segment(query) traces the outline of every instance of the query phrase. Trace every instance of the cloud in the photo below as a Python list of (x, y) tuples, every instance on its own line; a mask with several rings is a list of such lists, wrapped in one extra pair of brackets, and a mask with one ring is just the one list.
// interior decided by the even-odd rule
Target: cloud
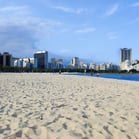
[(139, 2), (135, 2), (137, 3), (134, 3), (130, 6), (133, 7), (139, 7)]
[(0, 46), (3, 46), (0, 49), (0, 51), (9, 51), (15, 55), (20, 57), (21, 56), (29, 56), (29, 54), (32, 50), (32, 53), (37, 49), (36, 44), (39, 40), (39, 36), (42, 29), (41, 30), (41, 25), (40, 28), (35, 29), (35, 26), (38, 27), (37, 23), (36, 23), (32, 21), (32, 23), (29, 21), (32, 19), (28, 19), (24, 20), (21, 18), (13, 17), (6, 19), (4, 19), (6, 18), (1, 16), (0, 18), (3, 19), (0, 22)]
[(29, 14), (29, 11), (27, 6), (7, 6), (5, 7), (0, 7), (0, 14), (7, 15), (12, 15), (10, 14), (15, 15), (21, 15), (25, 14), (23, 15)]
[(107, 33), (108, 40), (109, 39), (111, 40), (118, 39), (118, 33), (116, 32), (111, 32)]
[(97, 31), (96, 30), (96, 28), (88, 27), (86, 28), (81, 29), (74, 31), (77, 33), (89, 33)]
[(28, 8), (25, 6), (13, 6), (15, 7), (11, 6), (6, 6), (8, 7), (4, 7), (0, 8), (0, 12), (6, 12), (17, 11), (26, 10)]
[(118, 10), (119, 6), (118, 4), (113, 4), (115, 5), (111, 5), (113, 6), (111, 7), (105, 12), (105, 16), (111, 16), (115, 14)]
[(76, 9), (62, 6), (53, 6), (55, 7), (51, 7), (51, 8), (62, 11), (68, 13), (76, 14), (80, 14), (87, 11), (87, 9), (83, 8), (78, 8)]
[[(42, 38), (46, 38), (47, 37), (53, 33), (53, 29), (62, 25), (62, 23), (58, 21), (42, 19), (31, 15), (30, 13), (31, 13), (28, 7), (20, 7), (17, 6), (15, 7), (10, 6), (1, 8), (0, 9), (0, 52), (7, 51), (11, 52), (14, 55), (19, 57), (20, 56), (29, 56), (33, 55), (33, 52), (40, 48), (38, 48), (38, 44)], [(18, 14), (15, 13), (20, 13), (20, 15)], [(23, 11), (26, 10), (25, 12)]]

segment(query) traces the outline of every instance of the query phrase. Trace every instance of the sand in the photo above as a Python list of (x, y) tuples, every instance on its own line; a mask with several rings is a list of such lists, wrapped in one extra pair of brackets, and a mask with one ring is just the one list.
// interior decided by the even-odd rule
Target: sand
[(55, 74), (37, 73), (0, 73), (0, 139), (139, 139), (139, 82), (108, 79), (99, 78), (95, 77), (87, 77), (71, 76)]

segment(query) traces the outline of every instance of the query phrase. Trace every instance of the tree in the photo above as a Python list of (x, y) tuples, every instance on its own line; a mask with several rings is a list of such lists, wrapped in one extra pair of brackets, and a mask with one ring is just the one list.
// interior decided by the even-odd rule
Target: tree
[(137, 73), (136, 69), (132, 69), (128, 71), (130, 72), (128, 73)]

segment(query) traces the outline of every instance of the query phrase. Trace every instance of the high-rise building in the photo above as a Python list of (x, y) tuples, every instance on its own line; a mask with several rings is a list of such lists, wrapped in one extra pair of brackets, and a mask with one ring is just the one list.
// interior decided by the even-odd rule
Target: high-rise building
[(132, 62), (132, 49), (125, 48), (121, 48), (120, 53), (120, 63), (125, 62), (127, 60), (129, 60), (129, 62)]
[(71, 66), (72, 64), (73, 68), (74, 68), (78, 69), (80, 64), (79, 58), (78, 57), (74, 57), (74, 59), (73, 57), (70, 63)]
[(120, 66), (121, 70), (129, 70), (132, 62), (132, 49), (125, 48), (121, 48), (120, 53)]
[(37, 68), (48, 68), (48, 52), (46, 51), (39, 51), (34, 54), (34, 58), (37, 62)]
[(4, 54), (0, 54), (0, 65), (4, 67), (8, 66), (9, 68), (11, 66), (12, 62), (12, 55), (7, 52), (2, 53)]
[(80, 65), (79, 63), (80, 69), (87, 69), (88, 67), (88, 66), (85, 62), (81, 61), (80, 60)]
[(3, 66), (3, 56), (0, 52), (0, 66)]
[(52, 69), (62, 69), (63, 67), (63, 59), (61, 59), (51, 58), (51, 63), (49, 63), (49, 68)]
[(58, 69), (62, 69), (63, 67), (63, 59), (58, 59), (57, 62), (57, 67)]
[(51, 69), (56, 69), (56, 59), (55, 58), (51, 58)]

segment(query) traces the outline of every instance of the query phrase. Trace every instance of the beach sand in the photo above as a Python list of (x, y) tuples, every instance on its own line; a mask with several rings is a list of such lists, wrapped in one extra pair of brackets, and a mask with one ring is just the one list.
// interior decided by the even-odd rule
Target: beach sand
[(99, 78), (95, 77), (87, 77), (71, 76), (55, 74), (37, 73), (0, 73), (0, 139), (139, 139), (139, 82), (108, 79)]

